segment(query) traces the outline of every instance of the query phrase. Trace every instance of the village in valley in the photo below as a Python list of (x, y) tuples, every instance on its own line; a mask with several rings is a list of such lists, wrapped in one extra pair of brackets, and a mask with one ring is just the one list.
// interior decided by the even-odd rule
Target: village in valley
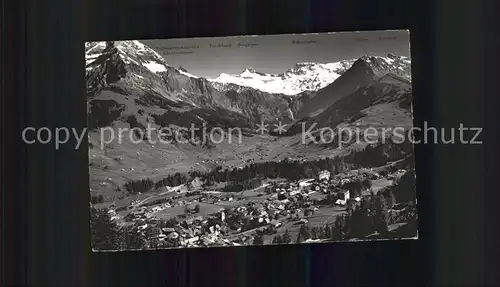
[(212, 190), (198, 178), (175, 187), (166, 186), (145, 194), (137, 194), (137, 199), (129, 203), (119, 202), (108, 205), (107, 214), (101, 214), (118, 230), (114, 248), (136, 249), (256, 245), (319, 242), (329, 242), (384, 238), (405, 238), (416, 236), (416, 198), (414, 194), (414, 172), (403, 169), (408, 160), (403, 159), (378, 168), (360, 168), (343, 171), (327, 170), (320, 171), (315, 178), (306, 178), (294, 181), (283, 179), (273, 179), (259, 180), (256, 188), (234, 192), (224, 192), (224, 188), (218, 190)]

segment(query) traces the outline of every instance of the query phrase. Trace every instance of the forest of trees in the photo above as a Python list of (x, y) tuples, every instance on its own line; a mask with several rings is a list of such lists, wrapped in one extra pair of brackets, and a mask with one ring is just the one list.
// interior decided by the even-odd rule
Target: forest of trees
[(189, 174), (193, 177), (197, 176), (211, 183), (214, 182), (240, 182), (245, 181), (259, 177), (266, 178), (285, 178), (291, 180), (297, 180), (305, 178), (316, 177), (319, 172), (323, 170), (330, 170), (337, 174), (357, 166), (347, 163), (343, 163), (341, 159), (335, 158), (325, 158), (306, 162), (286, 160), (277, 162), (254, 163), (239, 169), (223, 169), (219, 168), (207, 173), (197, 172), (192, 172)]
[(104, 198), (103, 195), (99, 195), (95, 196), (91, 196), (91, 203), (94, 204), (102, 203), (104, 202)]
[(253, 244), (254, 245), (263, 245), (264, 243), (263, 238), (263, 234), (258, 234), (254, 237)]
[(155, 189), (160, 188), (166, 186), (177, 186), (188, 182), (189, 178), (186, 174), (176, 173), (177, 174), (170, 175), (156, 182), (150, 179), (133, 180), (128, 182), (124, 185), (126, 191), (130, 194), (135, 194), (148, 192), (155, 188)]
[[(278, 162), (253, 163), (242, 168), (238, 169), (223, 169), (219, 167), (208, 173), (195, 171), (190, 173), (190, 177), (199, 177), (204, 180), (210, 182), (231, 182), (229, 181), (239, 182), (244, 181), (258, 177), (267, 178), (285, 178), (294, 181), (299, 179), (316, 177), (320, 171), (325, 170), (332, 171), (335, 175), (356, 168), (369, 166), (376, 161), (376, 167), (387, 163), (388, 159), (387, 153), (392, 160), (401, 159), (407, 157), (406, 165), (410, 164), (413, 165), (413, 157), (409, 156), (407, 148), (402, 146), (392, 147), (385, 147), (382, 145), (378, 147), (368, 147), (359, 157), (355, 156), (343, 159), (338, 157), (321, 159), (310, 161), (301, 161), (285, 160)], [(381, 153), (384, 160), (377, 158)]]
[(155, 184), (155, 188), (158, 188), (168, 186), (172, 187), (177, 186), (178, 186), (187, 182), (188, 182), (189, 178), (187, 175), (179, 173), (174, 173), (176, 174), (170, 175), (160, 180)]
[(415, 179), (415, 173), (414, 169), (410, 169), (410, 170), (401, 176), (401, 177), (394, 186), (392, 191), (394, 195), (395, 200), (398, 202), (406, 202), (411, 201), (415, 202), (416, 198)]
[(366, 179), (362, 180), (361, 179), (357, 179), (346, 183), (341, 186), (340, 187), (341, 190), (349, 190), (350, 192), (350, 196), (353, 197), (357, 197), (361, 195), (361, 191), (366, 189), (370, 189), (372, 185), (372, 184), (371, 180)]
[(416, 198), (415, 181), (415, 173), (414, 169), (410, 169), (399, 178), (394, 185), (386, 187), (378, 191), (378, 194), (382, 195), (386, 201), (388, 206), (391, 207), (398, 203), (406, 203), (411, 202), (415, 203)]
[(136, 119), (138, 118), (134, 115), (130, 115), (126, 117), (126, 122), (129, 123), (130, 127), (130, 128), (134, 130), (134, 134), (137, 140), (141, 140), (140, 139), (144, 140), (148, 140), (147, 135), (147, 130), (145, 126)]
[(150, 179), (142, 179), (140, 180), (130, 181), (125, 184), (124, 186), (127, 192), (132, 195), (140, 193), (144, 193), (150, 191), (155, 185), (154, 181)]
[[(285, 178), (289, 180), (294, 181), (305, 178), (309, 178), (316, 177), (319, 172), (323, 170), (329, 170), (336, 174), (364, 166), (362, 163), (356, 164), (337, 158), (326, 158), (307, 162), (287, 160), (276, 162), (253, 163), (241, 168), (225, 169), (218, 167), (209, 172), (192, 171), (188, 174), (177, 173), (166, 177), (155, 183), (149, 179), (128, 182), (124, 188), (131, 194), (143, 193), (149, 191), (153, 188), (159, 188), (165, 186), (176, 186), (187, 183), (188, 181), (197, 177), (204, 181), (204, 186), (209, 186), (215, 183), (226, 182), (231, 182), (230, 187), (226, 191), (233, 191), (238, 189), (237, 185), (251, 185), (252, 180), (259, 178)], [(400, 179), (408, 185), (414, 184), (413, 179), (407, 177)], [(411, 163), (412, 157), (408, 157), (404, 164)], [(361, 187), (366, 187), (366, 183), (362, 183)], [(347, 185), (345, 188), (351, 189)]]
[(92, 207), (91, 210), (91, 244), (93, 250), (108, 250), (139, 249), (165, 247), (175, 247), (179, 244), (167, 241), (161, 242), (156, 239), (150, 239), (155, 235), (160, 233), (161, 228), (170, 227), (174, 227), (179, 223), (175, 217), (168, 220), (169, 221), (160, 220), (157, 226), (149, 228), (143, 231), (139, 231), (138, 226), (121, 226), (112, 220), (107, 208), (99, 209)]
[(232, 182), (225, 186), (222, 190), (222, 192), (239, 192), (241, 191), (253, 189), (261, 186), (263, 181), (259, 178), (254, 178), (256, 179), (251, 179), (241, 182)]
[(393, 161), (404, 158), (404, 157), (413, 154), (413, 146), (410, 141), (405, 141), (400, 144), (393, 143), (391, 138), (387, 139), (388, 143), (384, 144), (372, 145), (367, 145), (365, 149), (352, 154), (345, 158), (345, 160), (351, 163), (361, 165), (365, 167), (374, 167), (383, 165), (389, 161)]
[(110, 250), (133, 249), (140, 249), (147, 246), (147, 242), (146, 237), (139, 233), (132, 227), (125, 228), (118, 225), (113, 221), (112, 221), (107, 209), (98, 209), (91, 207), (91, 245), (94, 250)]
[[(311, 227), (306, 224), (302, 225), (296, 239), (292, 241), (287, 230), (284, 235), (277, 235), (273, 238), (272, 243), (277, 244), (289, 243), (293, 242), (300, 243), (310, 239), (325, 239), (335, 241), (347, 240), (352, 238), (356, 238), (360, 239), (372, 234), (377, 233), (384, 238), (390, 237), (388, 227), (391, 222), (389, 212), (389, 205), (385, 196), (381, 194), (376, 195), (372, 193), (371, 196), (366, 197), (360, 202), (356, 204), (351, 204), (348, 208), (348, 213), (337, 216), (334, 223), (322, 226), (317, 226)], [(404, 213), (406, 222), (413, 223), (416, 219), (416, 209), (413, 204)]]
[(291, 237), (288, 231), (289, 230), (285, 230), (285, 234), (284, 232), (283, 236), (279, 235), (276, 235), (273, 239), (272, 243), (275, 244), (286, 244), (291, 243)]
[(88, 115), (88, 119), (87, 121), (89, 130), (92, 131), (97, 129), (101, 127), (109, 126), (116, 120), (120, 118), (122, 112), (125, 108), (125, 106), (113, 100), (91, 100), (90, 103), (90, 112)]
[[(295, 242), (300, 243), (310, 239), (327, 239), (335, 241), (346, 240), (352, 238), (363, 238), (376, 232), (383, 237), (387, 237), (388, 233), (389, 218), (388, 207), (385, 198), (380, 195), (372, 195), (363, 200), (357, 205), (351, 205), (347, 214), (337, 216), (335, 222), (332, 224), (321, 227), (317, 226), (312, 228), (306, 224), (302, 225), (296, 238)], [(273, 239), (273, 243), (283, 243), (282, 236), (277, 236)]]
[(233, 192), (240, 186), (258, 187), (254, 185), (259, 181), (253, 181), (259, 178), (286, 178), (290, 180), (296, 180), (311, 177), (316, 177), (321, 170), (332, 170), (336, 173), (340, 173), (356, 166), (344, 163), (338, 159), (327, 158), (308, 162), (292, 161), (287, 160), (279, 162), (253, 163), (240, 169), (227, 169), (217, 168), (210, 172), (193, 171), (188, 174), (178, 173), (168, 176), (156, 182), (156, 183), (150, 179), (145, 179), (130, 181), (125, 184), (125, 189), (130, 194), (144, 193), (150, 191), (154, 188), (158, 188), (166, 186), (176, 186), (187, 183), (188, 181), (197, 177), (204, 181), (206, 186), (221, 182), (231, 182), (230, 187), (226, 191)]

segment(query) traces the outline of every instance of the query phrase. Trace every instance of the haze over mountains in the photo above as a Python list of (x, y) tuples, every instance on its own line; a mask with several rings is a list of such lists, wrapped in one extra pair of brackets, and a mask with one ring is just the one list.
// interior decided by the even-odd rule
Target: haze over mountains
[[(385, 56), (365, 56), (358, 59), (348, 59), (335, 63), (299, 63), (280, 74), (268, 74), (257, 71), (249, 67), (236, 76), (222, 73), (215, 79), (208, 79), (194, 75), (184, 68), (171, 66), (157, 52), (138, 41), (119, 41), (115, 42), (93, 42), (85, 44), (89, 134), (91, 146), (90, 157), (92, 167), (100, 171), (95, 184), (105, 178), (111, 178), (113, 183), (109, 187), (122, 185), (128, 179), (139, 176), (137, 171), (141, 170), (148, 175), (191, 170), (195, 169), (209, 170), (217, 165), (237, 166), (248, 160), (257, 161), (273, 161), (288, 157), (314, 158), (326, 154), (331, 155), (342, 151), (332, 147), (299, 145), (302, 122), (334, 128), (339, 125), (349, 126), (374, 125), (378, 127), (402, 124), (411, 126), (411, 62), (409, 58), (390, 54)], [(186, 129), (192, 125), (224, 128), (237, 127), (242, 129), (245, 139), (239, 146), (225, 144), (218, 145), (191, 143), (152, 144), (142, 143), (136, 145), (125, 143), (100, 150), (97, 129), (105, 127), (135, 127), (144, 128), (149, 124), (157, 128), (169, 127), (188, 137)], [(261, 135), (256, 132), (256, 125), (262, 122), (270, 124), (270, 133)], [(287, 123), (285, 135), (272, 133), (272, 124)], [(206, 135), (196, 133), (201, 142)], [(220, 162), (214, 163), (213, 158), (218, 158)]]

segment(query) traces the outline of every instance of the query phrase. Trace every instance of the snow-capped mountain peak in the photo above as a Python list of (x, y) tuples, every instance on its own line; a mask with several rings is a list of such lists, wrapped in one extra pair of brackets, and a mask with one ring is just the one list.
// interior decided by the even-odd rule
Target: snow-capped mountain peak
[[(220, 74), (217, 78), (210, 80), (218, 90), (224, 90), (233, 89), (237, 86), (242, 87), (239, 89), (251, 88), (259, 90), (264, 92), (276, 94), (296, 95), (306, 91), (316, 91), (325, 87), (334, 81), (352, 66), (356, 59), (350, 59), (331, 63), (297, 62), (293, 67), (280, 74), (271, 74), (259, 72), (252, 68), (245, 68), (242, 73), (233, 75), (225, 73)], [(403, 77), (407, 79), (411, 78), (411, 72), (410, 67), (411, 63), (410, 58), (389, 54), (386, 56), (363, 56), (358, 60), (363, 60), (377, 74), (382, 75), (389, 72)]]
[(302, 62), (296, 63), (294, 67), (279, 74), (272, 74), (259, 72), (252, 68), (247, 68), (241, 73), (236, 75), (232, 75), (224, 73), (221, 74), (215, 79), (210, 80), (217, 88), (222, 90), (229, 86), (234, 87), (234, 85), (253, 88), (268, 93), (277, 94), (296, 95), (305, 91), (314, 91), (323, 88), (337, 79), (350, 64), (351, 60), (326, 64), (310, 62)]
[(85, 53), (87, 69), (89, 69), (98, 57), (104, 53), (113, 49), (116, 49), (116, 51), (125, 64), (130, 64), (144, 67), (154, 73), (162, 72), (166, 71), (169, 66), (162, 57), (157, 52), (138, 41), (134, 40), (129, 41), (103, 42), (87, 42), (85, 45)]
[(180, 74), (187, 76), (191, 78), (198, 78), (198, 77), (189, 73), (186, 69), (181, 66), (182, 67), (180, 67), (177, 69)]
[(240, 77), (247, 78), (251, 78), (257, 75), (264, 75), (261, 73), (259, 73), (254, 69), (250, 67), (251, 68), (246, 68), (240, 75)]
[(114, 42), (101, 42), (85, 43), (87, 65), (86, 70), (87, 94), (91, 97), (104, 87), (114, 84), (119, 85), (125, 85), (131, 89), (151, 92), (175, 102), (181, 101), (195, 106), (200, 105), (209, 106), (224, 105), (225, 103), (216, 90), (203, 78), (199, 78), (191, 74), (181, 67), (175, 68), (167, 64), (163, 57), (150, 48), (138, 41), (118, 41)]
[(392, 54), (388, 54), (387, 56), (363, 56), (359, 59), (367, 63), (376, 75), (382, 76), (388, 73), (394, 74), (404, 78), (411, 81), (411, 62), (410, 58), (402, 56), (397, 56)]
[(177, 97), (162, 88), (160, 79), (162, 78), (164, 73), (172, 69), (157, 52), (138, 41), (110, 41), (106, 42), (89, 42), (85, 43), (86, 72), (87, 94), (91, 97), (101, 89), (115, 83), (120, 82), (134, 88), (143, 89), (151, 89), (154, 85), (157, 92), (167, 98), (176, 101)]

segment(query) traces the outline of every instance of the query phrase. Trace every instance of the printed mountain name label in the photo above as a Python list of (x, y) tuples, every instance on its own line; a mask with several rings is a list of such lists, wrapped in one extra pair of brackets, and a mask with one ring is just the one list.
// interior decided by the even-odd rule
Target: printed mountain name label
[(232, 44), (209, 44), (209, 47), (212, 48), (231, 48), (232, 46)]
[(198, 46), (170, 46), (168, 47), (162, 47), (159, 49), (164, 50), (184, 50), (193, 49), (197, 49), (200, 47)]
[(292, 44), (314, 44), (318, 42), (314, 40), (313, 40), (294, 40), (293, 39)]
[(191, 54), (194, 52), (191, 50), (176, 50), (174, 51), (170, 51), (164, 52), (164, 55), (168, 55), (185, 54)]
[(193, 53), (192, 49), (199, 49), (199, 46), (170, 46), (168, 47), (164, 47), (160, 48), (160, 49), (164, 55), (184, 54), (189, 54)]
[(243, 48), (249, 47), (253, 47), (259, 45), (255, 43), (238, 43), (237, 46), (240, 47), (245, 47)]

